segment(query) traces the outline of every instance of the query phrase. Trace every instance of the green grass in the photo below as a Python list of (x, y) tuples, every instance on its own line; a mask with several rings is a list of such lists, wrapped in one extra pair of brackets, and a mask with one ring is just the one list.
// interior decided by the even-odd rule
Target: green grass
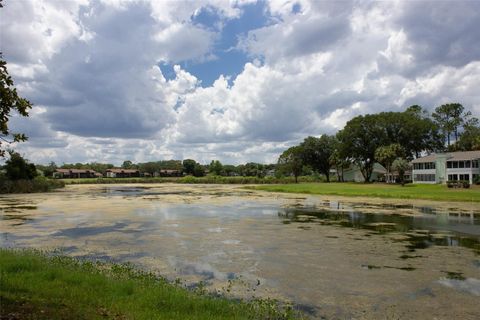
[(275, 192), (301, 193), (312, 194), (347, 196), (377, 197), (382, 198), (417, 199), (445, 201), (449, 201), (480, 202), (480, 187), (474, 185), (469, 189), (450, 189), (445, 185), (412, 184), (408, 184), (403, 187), (400, 185), (382, 184), (340, 183), (301, 183), (297, 184), (292, 184), (270, 185), (250, 187), (253, 189)]
[(0, 249), (0, 319), (7, 319), (169, 319), (294, 319), (293, 311), (289, 308), (281, 308), (269, 300), (260, 300), (248, 302), (233, 301), (222, 297), (208, 295), (204, 292), (193, 292), (148, 273), (140, 271), (128, 265), (104, 264), (84, 262), (65, 257), (48, 257), (36, 251), (22, 251), (6, 249)]

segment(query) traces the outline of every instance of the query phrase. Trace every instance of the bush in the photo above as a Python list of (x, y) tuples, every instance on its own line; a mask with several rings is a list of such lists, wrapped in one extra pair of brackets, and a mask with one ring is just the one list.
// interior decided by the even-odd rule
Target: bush
[(9, 151), (10, 159), (7, 160), (5, 165), (6, 175), (10, 180), (31, 180), (38, 175), (37, 173), (35, 165), (26, 161), (18, 152)]
[(65, 183), (62, 181), (49, 179), (41, 176), (37, 176), (32, 180), (27, 180), (23, 179), (17, 180), (11, 180), (6, 177), (3, 174), (0, 178), (0, 193), (27, 193), (46, 192), (51, 191), (55, 189), (64, 187)]
[(470, 188), (470, 184), (468, 180), (448, 180), (446, 183), (448, 188)]

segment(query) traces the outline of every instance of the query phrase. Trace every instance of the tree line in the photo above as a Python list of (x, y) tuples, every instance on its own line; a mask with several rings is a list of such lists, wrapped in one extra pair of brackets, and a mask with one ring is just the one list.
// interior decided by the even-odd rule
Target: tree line
[(343, 181), (343, 172), (352, 165), (356, 165), (360, 170), (366, 182), (370, 181), (375, 163), (380, 163), (386, 168), (388, 173), (392, 169), (399, 172), (402, 181), (403, 172), (407, 171), (409, 161), (426, 153), (450, 151), (459, 151), (480, 150), (480, 129), (479, 120), (468, 111), (459, 103), (451, 103), (438, 106), (431, 115), (419, 105), (412, 105), (402, 112), (385, 112), (356, 116), (346, 123), (345, 127), (334, 135), (323, 135), (319, 137), (308, 136), (303, 142), (284, 151), (278, 159), (278, 170), (294, 175), (296, 179), (308, 167), (325, 176), (329, 182), (331, 169), (336, 169), (338, 181)]
[[(185, 175), (191, 175), (197, 177), (201, 177), (208, 174), (222, 176), (234, 176), (263, 177), (269, 174), (275, 170), (276, 164), (264, 164), (252, 162), (238, 165), (223, 164), (218, 160), (212, 160), (210, 164), (201, 164), (192, 159), (186, 159), (184, 160), (165, 160), (140, 163), (135, 163), (129, 160), (124, 161), (120, 167), (124, 169), (133, 169), (138, 170), (143, 173), (148, 173), (152, 176), (164, 170), (175, 170)], [(52, 176), (56, 169), (78, 169), (93, 170), (100, 173), (105, 174), (108, 169), (115, 168), (114, 164), (94, 162), (88, 163), (63, 164), (59, 166), (54, 162), (47, 165), (36, 164), (36, 168), (43, 172), (44, 176)]]

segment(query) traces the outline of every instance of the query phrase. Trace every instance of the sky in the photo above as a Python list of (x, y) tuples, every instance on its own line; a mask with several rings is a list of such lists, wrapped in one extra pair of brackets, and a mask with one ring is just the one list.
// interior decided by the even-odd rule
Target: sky
[(20, 95), (29, 99), (34, 105), (28, 118), (14, 116), (10, 121), (11, 131), (27, 133), (30, 141), (16, 145), (16, 150), (35, 163), (107, 162), (119, 165), (125, 160), (137, 162), (192, 158), (203, 164), (215, 159), (230, 164), (250, 162), (275, 163), (282, 151), (310, 135), (335, 134), (353, 116), (384, 111), (402, 111), (415, 103), (430, 111), (443, 103), (460, 102), (476, 116), (480, 117), (480, 1), (342, 1), (286, 0), (271, 1), (237, 0), (154, 1), (90, 0), (69, 1), (63, 0), (5, 0), (0, 13), (0, 48)]

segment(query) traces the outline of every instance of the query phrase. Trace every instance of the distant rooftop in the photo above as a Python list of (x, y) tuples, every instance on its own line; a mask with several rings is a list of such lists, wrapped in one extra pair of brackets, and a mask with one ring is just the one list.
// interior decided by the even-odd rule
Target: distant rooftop
[(95, 170), (87, 169), (56, 169), (56, 172), (63, 173), (97, 173)]
[(420, 158), (415, 159), (411, 162), (414, 163), (435, 162), (436, 158), (441, 155), (446, 155), (447, 160), (450, 161), (458, 161), (471, 160), (480, 159), (480, 150), (476, 150), (478, 151), (464, 151), (454, 152), (431, 154), (427, 156)]
[(106, 172), (119, 173), (136, 173), (140, 171), (136, 169), (127, 169), (117, 168), (113, 168), (111, 169), (107, 169)]

